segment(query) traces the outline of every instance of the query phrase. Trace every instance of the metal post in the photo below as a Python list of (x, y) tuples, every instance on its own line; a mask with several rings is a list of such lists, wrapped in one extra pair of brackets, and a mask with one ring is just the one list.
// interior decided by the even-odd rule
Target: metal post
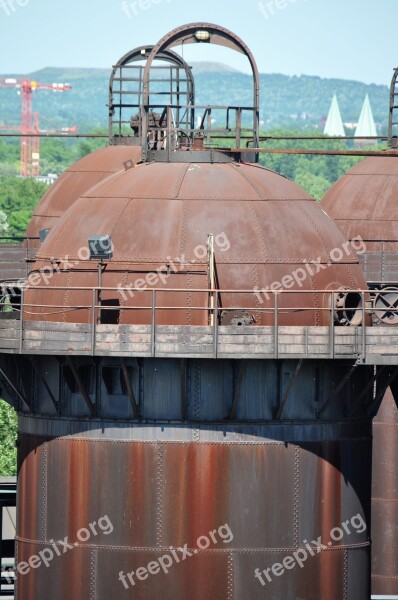
[(335, 292), (331, 292), (330, 314), (330, 333), (329, 337), (330, 341), (330, 358), (332, 359), (334, 358), (335, 350), (334, 352), (335, 340), (334, 320)]
[(96, 320), (95, 315), (96, 295), (96, 291), (94, 287), (92, 290), (92, 323), (91, 340), (92, 356), (96, 355), (95, 354), (96, 332)]
[(155, 349), (156, 339), (155, 335), (156, 319), (156, 290), (152, 290), (152, 320), (151, 341), (151, 356), (155, 358)]
[(28, 278), (29, 272), (29, 268), (30, 250), (30, 241), (29, 237), (26, 237), (26, 244), (27, 242), (26, 249), (26, 275)]
[(381, 280), (384, 284), (385, 280), (385, 273), (386, 269), (385, 260), (385, 243), (383, 239), (382, 243), (381, 262)]
[(207, 116), (207, 124), (206, 141), (206, 145), (209, 146), (211, 141), (212, 118), (212, 110), (213, 109), (209, 108), (207, 110), (208, 115)]
[(214, 318), (213, 325), (213, 340), (214, 344), (213, 351), (213, 356), (216, 360), (217, 359), (218, 351), (218, 321), (217, 317), (218, 309), (218, 296), (216, 293), (214, 300), (214, 315), (213, 320)]
[(364, 363), (366, 359), (366, 333), (367, 329), (366, 324), (366, 313), (365, 296), (365, 292), (362, 292), (362, 358)]
[[(209, 270), (209, 278), (208, 283), (210, 290), (214, 290), (215, 288), (215, 268), (214, 245), (214, 235), (209, 233), (207, 242)], [(210, 326), (214, 325), (213, 319), (215, 319), (214, 306), (214, 293), (215, 292), (211, 291), (209, 299), (209, 314)]]
[(24, 308), (24, 304), (25, 290), (23, 286), (21, 289), (21, 293), (20, 314), (20, 322), (19, 349), (19, 353), (22, 354), (23, 346), (23, 331), (24, 323), (23, 318)]
[(274, 356), (276, 360), (278, 357), (279, 351), (278, 344), (279, 346), (278, 324), (278, 296), (277, 292), (274, 292)]
[(167, 150), (168, 162), (170, 162), (171, 155), (172, 151), (176, 148), (172, 148), (172, 115), (173, 115), (171, 106), (167, 106)]
[(236, 147), (238, 150), (241, 146), (241, 139), (242, 119), (242, 110), (241, 108), (237, 108), (236, 113)]

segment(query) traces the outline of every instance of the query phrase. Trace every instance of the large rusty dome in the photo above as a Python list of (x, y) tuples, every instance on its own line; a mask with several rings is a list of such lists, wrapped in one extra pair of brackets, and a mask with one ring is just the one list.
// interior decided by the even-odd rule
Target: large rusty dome
[[(310, 293), (280, 294), (279, 307), (296, 308), (283, 314), (285, 324), (329, 324), (330, 296), (326, 293), (311, 293), (318, 290), (346, 288), (365, 290), (365, 282), (356, 256), (351, 253), (344, 238), (334, 223), (302, 189), (282, 176), (256, 165), (232, 163), (224, 164), (173, 164), (149, 163), (124, 171), (90, 190), (74, 203), (52, 231), (38, 251), (34, 271), (51, 271), (49, 285), (54, 289), (29, 289), (25, 301), (42, 306), (43, 320), (59, 319), (57, 310), (49, 311), (45, 305), (69, 306), (70, 310), (63, 319), (74, 322), (87, 322), (90, 312), (80, 307), (92, 305), (87, 288), (98, 283), (98, 262), (87, 256), (88, 240), (94, 235), (109, 236), (113, 246), (113, 256), (102, 269), (101, 282), (105, 288), (161, 288), (189, 290), (208, 290), (206, 245), (209, 233), (215, 236), (215, 259), (219, 290), (247, 290), (253, 293), (224, 295), (220, 304), (223, 308), (242, 307), (251, 308), (251, 320), (255, 325), (272, 324), (274, 299), (272, 290), (306, 291)], [(160, 294), (158, 300), (162, 307), (188, 304), (189, 308), (163, 315), (167, 323), (202, 324), (204, 314), (194, 308), (206, 306), (207, 293), (186, 293), (190, 296)], [(120, 308), (148, 306), (149, 292), (116, 295), (109, 290), (101, 300), (114, 301)], [(118, 323), (147, 323), (150, 315), (146, 310), (119, 311)], [(167, 272), (167, 278), (150, 277), (160, 269)], [(63, 269), (62, 260), (67, 254), (68, 264)]]
[[(85, 156), (71, 166), (61, 176), (47, 191), (37, 206), (27, 229), (27, 238), (38, 238), (41, 230), (52, 228), (63, 214), (78, 198), (92, 187), (109, 176), (124, 169), (126, 163), (136, 164), (140, 159), (141, 148), (137, 146), (107, 146)], [(37, 246), (33, 239), (29, 245)]]

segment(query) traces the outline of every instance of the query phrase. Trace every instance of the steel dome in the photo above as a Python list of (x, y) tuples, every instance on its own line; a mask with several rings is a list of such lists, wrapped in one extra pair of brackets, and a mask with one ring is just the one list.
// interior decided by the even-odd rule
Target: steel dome
[[(35, 305), (69, 306), (70, 310), (63, 318), (73, 322), (84, 322), (89, 318), (88, 311), (72, 308), (91, 303), (87, 290), (73, 291), (69, 288), (97, 286), (98, 263), (90, 259), (81, 260), (81, 252), (93, 235), (109, 235), (113, 245), (113, 256), (104, 269), (100, 284), (107, 288), (135, 286), (136, 282), (163, 267), (170, 270), (167, 282), (153, 280), (147, 287), (166, 287), (170, 289), (196, 290), (208, 288), (205, 252), (198, 253), (196, 249), (205, 247), (209, 233), (224, 241), (225, 248), (217, 245), (215, 255), (219, 290), (256, 290), (243, 297), (237, 294), (224, 296), (222, 305), (250, 308), (253, 322), (258, 325), (272, 323), (274, 297), (260, 290), (289, 288), (298, 292), (342, 288), (365, 289), (365, 282), (356, 256), (347, 249), (338, 262), (333, 263), (333, 250), (347, 248), (347, 242), (334, 223), (315, 201), (294, 183), (267, 169), (252, 164), (179, 164), (148, 163), (118, 174), (87, 192), (73, 204), (39, 249), (34, 269), (40, 285), (39, 270), (52, 271), (49, 283), (53, 290), (27, 289), (26, 301)], [(284, 313), (285, 324), (328, 324), (330, 319), (326, 308), (330, 308), (330, 295), (322, 293), (282, 294), (278, 306), (298, 309)], [(207, 302), (207, 294), (193, 294), (183, 302), (190, 308), (163, 314), (165, 324), (203, 324), (203, 314), (194, 310)], [(147, 323), (149, 316), (145, 311), (121, 311), (118, 323)], [(148, 292), (120, 299), (120, 308), (148, 305)], [(35, 308), (35, 318), (56, 319), (60, 317), (45, 308)], [(164, 294), (162, 306), (181, 306), (182, 295), (178, 294), (172, 299)], [(69, 262), (65, 270), (53, 267), (66, 256)], [(170, 267), (171, 261), (180, 263), (178, 273)], [(299, 268), (301, 281), (293, 280)], [(54, 288), (68, 288), (65, 292)]]
[[(398, 240), (398, 206), (396, 200), (398, 193), (398, 165), (397, 158), (385, 156), (387, 157), (371, 157), (362, 161), (351, 169), (334, 184), (326, 194), (322, 202), (322, 206), (335, 221), (347, 239), (351, 239), (360, 235), (364, 240), (380, 240), (391, 241)], [(396, 250), (396, 246), (390, 246), (390, 250)]]

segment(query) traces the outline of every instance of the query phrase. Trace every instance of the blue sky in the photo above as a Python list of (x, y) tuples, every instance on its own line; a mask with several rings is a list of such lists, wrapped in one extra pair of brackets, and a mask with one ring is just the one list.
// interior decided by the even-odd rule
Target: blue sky
[[(398, 65), (398, 52), (396, 48), (396, 24), (398, 20), (398, 0), (262, 0), (262, 11), (257, 0), (125, 0), (86, 0), (0, 0), (0, 73), (28, 73), (47, 66), (66, 67), (97, 67), (108, 68), (123, 54), (134, 47), (158, 41), (169, 30), (179, 25), (194, 21), (211, 21), (231, 29), (243, 38), (253, 51), (261, 72), (290, 74), (303, 74), (359, 80), (368, 83), (389, 84), (393, 68)], [(249, 70), (238, 54), (213, 47), (200, 46), (186, 52), (185, 57), (189, 60), (220, 60), (242, 70)]]

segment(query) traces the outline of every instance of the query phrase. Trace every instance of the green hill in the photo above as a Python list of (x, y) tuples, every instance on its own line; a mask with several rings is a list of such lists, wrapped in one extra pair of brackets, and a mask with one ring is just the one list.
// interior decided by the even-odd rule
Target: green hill
[[(272, 129), (280, 127), (300, 129), (312, 129), (319, 127), (328, 112), (333, 93), (337, 93), (343, 120), (347, 122), (357, 122), (366, 93), (368, 92), (379, 130), (385, 132), (387, 124), (389, 91), (387, 86), (365, 84), (360, 82), (303, 75), (290, 77), (282, 74), (261, 74), (261, 118), (264, 123), (263, 129)], [(40, 113), (42, 126), (50, 128), (78, 125), (81, 132), (106, 126), (107, 117), (108, 87), (109, 69), (46, 68), (24, 76), (46, 83), (58, 82), (69, 83), (74, 87), (72, 91), (60, 94), (54, 94), (50, 92), (37, 92), (34, 101), (34, 110)], [(197, 92), (197, 104), (225, 105), (230, 104), (248, 105), (252, 104), (250, 76), (218, 63), (193, 63)], [(15, 89), (0, 89), (0, 124), (19, 124), (21, 100)], [(8, 74), (2, 77), (17, 77), (22, 75)]]

